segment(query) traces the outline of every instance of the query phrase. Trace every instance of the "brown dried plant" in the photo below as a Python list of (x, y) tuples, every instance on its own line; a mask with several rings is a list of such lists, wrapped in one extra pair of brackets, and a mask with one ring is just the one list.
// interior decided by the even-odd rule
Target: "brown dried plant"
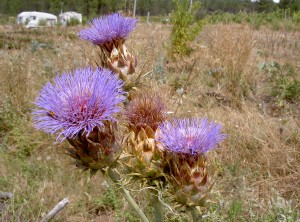
[(245, 25), (216, 25), (206, 30), (207, 34), (206, 39), (208, 48), (209, 58), (209, 62), (212, 68), (219, 70), (215, 76), (214, 76), (224, 89), (231, 94), (234, 98), (239, 99), (248, 95), (253, 87), (255, 79), (254, 78), (254, 71), (250, 69), (250, 67), (255, 41), (252, 29)]

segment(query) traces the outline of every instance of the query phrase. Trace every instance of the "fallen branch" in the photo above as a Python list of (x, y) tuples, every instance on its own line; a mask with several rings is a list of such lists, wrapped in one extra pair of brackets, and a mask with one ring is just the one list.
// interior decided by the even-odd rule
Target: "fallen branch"
[(55, 215), (59, 213), (59, 211), (61, 211), (69, 202), (70, 201), (66, 198), (65, 198), (57, 204), (41, 221), (42, 222), (47, 222), (51, 220)]
[(3, 200), (8, 199), (12, 199), (13, 198), (13, 194), (9, 192), (0, 192), (0, 200), (3, 199)]

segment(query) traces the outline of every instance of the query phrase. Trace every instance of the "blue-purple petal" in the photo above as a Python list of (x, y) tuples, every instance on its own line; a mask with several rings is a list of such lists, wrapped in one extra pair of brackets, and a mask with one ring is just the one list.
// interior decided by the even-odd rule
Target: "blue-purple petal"
[(226, 135), (220, 133), (222, 126), (214, 122), (209, 122), (206, 118), (200, 119), (196, 118), (192, 119), (185, 119), (173, 119), (173, 122), (166, 121), (160, 125), (155, 137), (156, 141), (161, 143), (164, 148), (170, 152), (186, 154), (195, 155), (204, 154), (215, 147), (220, 142), (226, 138)]
[(55, 78), (54, 83), (49, 82), (45, 84), (35, 102), (36, 109), (33, 112), (33, 118), (36, 128), (51, 134), (58, 133), (58, 137), (62, 140), (69, 138), (73, 138), (77, 136), (79, 132), (88, 134), (93, 131), (94, 128), (103, 126), (103, 121), (108, 120), (115, 120), (113, 116), (121, 110), (118, 104), (124, 101), (125, 97), (123, 96), (124, 92), (122, 88), (123, 82), (117, 78), (117, 76), (109, 70), (98, 68), (94, 70), (90, 67), (77, 69), (70, 73), (65, 73)]
[(120, 39), (125, 40), (131, 31), (135, 30), (137, 19), (127, 17), (123, 17), (120, 13), (115, 13), (113, 14), (93, 19), (90, 23), (90, 27), (83, 30), (79, 32), (79, 37), (83, 39), (91, 42), (96, 45), (102, 45), (109, 42)]

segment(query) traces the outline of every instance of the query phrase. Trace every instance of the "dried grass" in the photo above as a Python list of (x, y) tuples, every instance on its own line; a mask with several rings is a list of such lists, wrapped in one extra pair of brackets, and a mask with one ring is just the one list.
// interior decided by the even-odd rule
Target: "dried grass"
[[(293, 47), (285, 47), (290, 44), (299, 45), (299, 32), (282, 33), (263, 29), (258, 31), (242, 25), (218, 25), (205, 28), (194, 44), (195, 51), (191, 56), (175, 64), (169, 63), (167, 70), (164, 45), (168, 43), (170, 25), (140, 24), (127, 41), (128, 49), (137, 51), (140, 71), (144, 72), (153, 71), (145, 80), (145, 85), (158, 92), (168, 104), (168, 111), (177, 111), (176, 116), (206, 116), (223, 124), (228, 137), (221, 148), (209, 154), (211, 161), (210, 170), (217, 173), (215, 190), (219, 192), (219, 202), (214, 201), (218, 209), (211, 214), (218, 214), (218, 220), (229, 220), (230, 204), (238, 199), (243, 203), (243, 219), (262, 218), (271, 212), (278, 213), (276, 209), (289, 207), (288, 201), (292, 201), (291, 206), (299, 210), (300, 188), (300, 166), (300, 126), (299, 115), (295, 110), (299, 109), (299, 102), (291, 109), (284, 109), (279, 116), (274, 117), (263, 112), (259, 106), (259, 96), (255, 95), (255, 87), (264, 87), (257, 72), (257, 63), (262, 60), (278, 60), (282, 62), (289, 61), (296, 67), (300, 53)], [(95, 202), (101, 197), (105, 188), (101, 184), (104, 179), (98, 176), (89, 181), (88, 177), (68, 167), (69, 160), (61, 151), (61, 147), (67, 144), (53, 144), (54, 139), (34, 130), (30, 121), (30, 109), (35, 97), (43, 84), (58, 74), (75, 68), (94, 64), (98, 53), (91, 44), (77, 39), (74, 35), (79, 28), (45, 30), (37, 33), (20, 30), (31, 39), (48, 43), (52, 46), (46, 49), (39, 46), (35, 49), (31, 41), (21, 46), (21, 49), (7, 49), (0, 52), (1, 85), (0, 90), (0, 121), (13, 122), (11, 126), (0, 131), (0, 188), (15, 192), (15, 200), (8, 204), (9, 209), (5, 215), (0, 213), (0, 222), (9, 218), (35, 221), (65, 196), (71, 200), (70, 205), (58, 215), (57, 221), (67, 221), (92, 221), (100, 218), (94, 213), (98, 206)], [(177, 93), (172, 85), (174, 78), (185, 76), (183, 93)], [(207, 75), (213, 67), (222, 68), (222, 76), (214, 77)], [(29, 156), (19, 156), (19, 152), (24, 145), (29, 146)], [(144, 199), (137, 197), (142, 206), (147, 206)], [(7, 118), (8, 111), (16, 114)], [(5, 29), (0, 29), (14, 32), (14, 28)], [(129, 211), (128, 207), (124, 205), (124, 211)], [(126, 216), (118, 214), (124, 221)], [(16, 40), (21, 33), (14, 35)], [(158, 67), (164, 70), (158, 72)], [(209, 85), (210, 80), (214, 86)], [(239, 106), (235, 105), (238, 100)]]
[(253, 31), (250, 27), (238, 25), (217, 25), (206, 30), (205, 41), (208, 48), (208, 58), (207, 62), (211, 69), (215, 68), (219, 69), (218, 73), (212, 73), (219, 83), (223, 85), (219, 86), (223, 88), (235, 98), (238, 99), (248, 96), (255, 83), (255, 75), (251, 66), (253, 63), (254, 47), (255, 41)]

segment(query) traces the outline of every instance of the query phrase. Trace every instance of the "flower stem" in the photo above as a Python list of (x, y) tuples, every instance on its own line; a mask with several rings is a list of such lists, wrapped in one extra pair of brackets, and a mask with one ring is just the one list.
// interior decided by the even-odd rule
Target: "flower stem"
[(108, 168), (107, 173), (110, 178), (121, 191), (124, 197), (131, 206), (136, 212), (139, 216), (142, 221), (145, 222), (149, 222), (149, 221), (144, 213), (131, 196), (129, 192), (129, 191), (124, 188), (119, 184), (119, 180), (120, 178), (117, 172), (110, 168)]
[(164, 220), (164, 207), (160, 201), (158, 195), (158, 190), (157, 192), (156, 190), (152, 192), (152, 197), (153, 195), (152, 199), (155, 215), (155, 221), (158, 222), (163, 222)]

